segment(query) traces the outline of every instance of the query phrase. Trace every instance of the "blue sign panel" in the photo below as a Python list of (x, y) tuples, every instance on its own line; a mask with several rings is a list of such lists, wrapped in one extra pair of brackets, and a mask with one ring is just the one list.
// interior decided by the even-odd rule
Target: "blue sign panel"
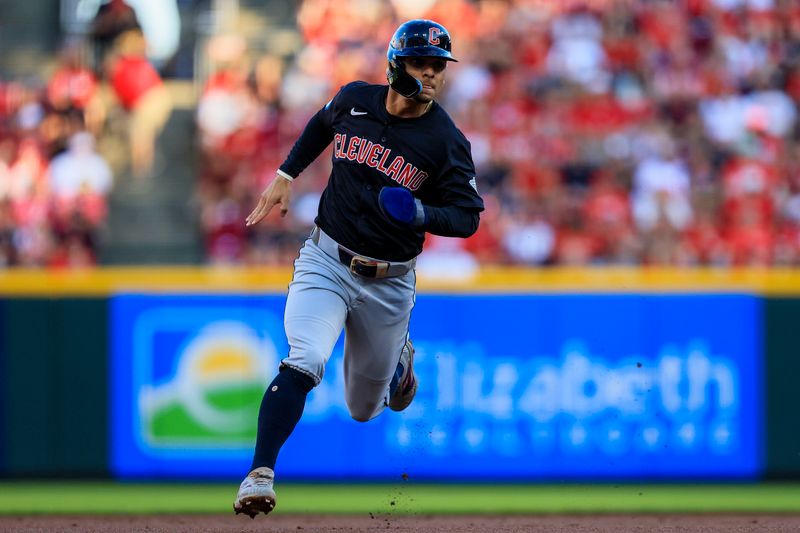
[[(410, 327), (417, 352), (415, 368), (421, 385), (414, 403), (403, 413), (386, 412), (366, 425), (351, 420), (343, 397), (342, 338), (336, 346), (322, 383), (309, 394), (304, 416), (278, 458), (280, 479), (396, 479), (403, 472), (417, 479), (487, 480), (753, 478), (761, 472), (761, 307), (757, 297), (743, 295), (418, 295)], [(159, 296), (121, 295), (113, 299), (113, 466), (120, 477), (240, 477), (249, 468), (261, 395), (288, 349), (282, 326), (284, 296)]]

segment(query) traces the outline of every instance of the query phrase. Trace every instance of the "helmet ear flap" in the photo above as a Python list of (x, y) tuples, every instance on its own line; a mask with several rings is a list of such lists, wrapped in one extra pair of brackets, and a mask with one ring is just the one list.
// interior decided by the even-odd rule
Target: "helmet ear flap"
[(412, 98), (418, 95), (422, 90), (422, 86), (421, 82), (406, 72), (404, 64), (395, 56), (389, 58), (387, 72), (387, 79), (391, 88), (397, 92), (402, 96), (406, 98)]

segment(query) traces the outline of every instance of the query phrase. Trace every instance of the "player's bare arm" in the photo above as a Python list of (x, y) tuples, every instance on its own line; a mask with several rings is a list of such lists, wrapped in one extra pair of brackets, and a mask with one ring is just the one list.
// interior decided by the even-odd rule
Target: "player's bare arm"
[(246, 218), (246, 226), (251, 226), (256, 224), (267, 215), (270, 213), (274, 206), (279, 205), (282, 218), (287, 214), (291, 197), (291, 182), (280, 174), (274, 178), (261, 195), (258, 204)]

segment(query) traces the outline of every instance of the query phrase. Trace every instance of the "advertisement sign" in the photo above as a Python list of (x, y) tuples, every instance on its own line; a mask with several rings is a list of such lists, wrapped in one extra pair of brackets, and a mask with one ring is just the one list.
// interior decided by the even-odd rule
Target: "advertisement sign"
[[(337, 344), (322, 383), (310, 393), (301, 422), (279, 456), (280, 479), (397, 479), (404, 473), (417, 479), (480, 480), (540, 480), (753, 478), (762, 471), (761, 303), (748, 295), (447, 295), (418, 295), (411, 326), (420, 389), (414, 403), (402, 414), (387, 410), (369, 424), (351, 420), (344, 399), (342, 338)], [(289, 350), (281, 323), (285, 296), (201, 296), (119, 295), (112, 300), (112, 464), (119, 477), (240, 477), (249, 468), (261, 395)]]

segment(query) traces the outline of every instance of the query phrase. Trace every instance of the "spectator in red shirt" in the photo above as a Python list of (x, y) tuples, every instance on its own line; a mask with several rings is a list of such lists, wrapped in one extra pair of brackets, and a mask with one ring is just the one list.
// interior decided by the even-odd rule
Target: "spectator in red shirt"
[(766, 218), (762, 209), (757, 201), (751, 202), (744, 201), (734, 213), (736, 218), (730, 222), (727, 232), (727, 242), (731, 251), (734, 264), (746, 266), (766, 266), (770, 264), (772, 257), (774, 235), (771, 220)]
[(80, 44), (75, 41), (65, 44), (60, 53), (58, 67), (48, 82), (46, 94), (49, 105), (58, 113), (67, 113), (72, 110), (76, 110), (80, 113), (87, 128), (96, 135), (100, 132), (105, 115), (102, 100), (99, 96), (97, 79), (92, 71), (83, 64), (81, 57), (82, 50)]
[(625, 190), (616, 182), (615, 175), (609, 172), (600, 171), (593, 176), (590, 188), (582, 206), (582, 216), (589, 234), (593, 237), (602, 250), (602, 254), (610, 258), (616, 256), (615, 251), (624, 238), (633, 232), (630, 204)]
[(55, 268), (85, 268), (94, 266), (96, 259), (93, 250), (93, 244), (88, 240), (86, 235), (79, 232), (73, 232), (65, 235), (59, 241), (50, 255), (47, 262), (48, 266)]
[(601, 248), (601, 243), (591, 231), (587, 230), (584, 219), (576, 203), (566, 206), (566, 211), (562, 214), (563, 222), (558, 229), (554, 252), (554, 259), (556, 264), (568, 266), (585, 266), (591, 264)]
[(148, 61), (145, 56), (146, 45), (143, 34), (138, 30), (131, 30), (119, 37), (116, 50), (107, 67), (109, 80), (119, 101), (129, 114), (128, 127), (131, 163), (133, 174), (138, 177), (146, 176), (151, 172), (155, 154), (155, 142), (171, 113), (172, 106), (169, 94), (164, 85), (158, 72)]
[(709, 210), (700, 209), (696, 212), (697, 217), (684, 234), (681, 243), (688, 263), (695, 265), (727, 266), (731, 261), (729, 249), (713, 213)]
[(123, 0), (108, 0), (99, 6), (92, 22), (91, 31), (95, 52), (95, 64), (99, 72), (107, 54), (111, 51), (117, 38), (127, 31), (141, 28), (135, 10)]

